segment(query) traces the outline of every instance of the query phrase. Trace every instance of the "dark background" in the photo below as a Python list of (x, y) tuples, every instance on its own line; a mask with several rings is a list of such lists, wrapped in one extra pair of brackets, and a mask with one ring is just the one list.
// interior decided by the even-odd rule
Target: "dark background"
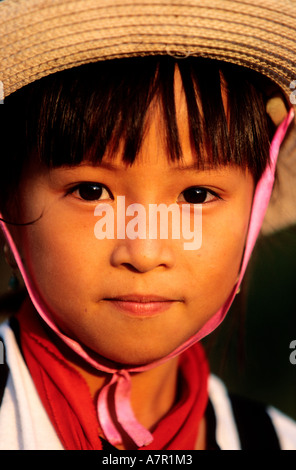
[(252, 261), (249, 266), (242, 291), (236, 298), (226, 318), (216, 331), (203, 341), (208, 353), (212, 371), (223, 379), (231, 391), (273, 405), (287, 414), (296, 419), (296, 365), (291, 364), (290, 355), (293, 350), (290, 346), (291, 341), (296, 340), (296, 225), (289, 228), (261, 238), (257, 242), (253, 255)]

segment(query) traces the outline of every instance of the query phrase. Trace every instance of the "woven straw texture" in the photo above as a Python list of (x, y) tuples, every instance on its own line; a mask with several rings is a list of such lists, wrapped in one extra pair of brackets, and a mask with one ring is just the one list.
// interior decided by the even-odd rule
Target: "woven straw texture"
[(184, 57), (188, 55), (202, 56), (232, 62), (250, 67), (268, 76), (283, 88), (287, 94), (291, 93), (290, 84), (296, 77), (296, 0), (111, 0), (2, 0), (0, 6), (0, 79), (3, 83), (5, 96), (37, 79), (58, 71), (88, 62), (139, 55), (156, 54), (169, 54)]

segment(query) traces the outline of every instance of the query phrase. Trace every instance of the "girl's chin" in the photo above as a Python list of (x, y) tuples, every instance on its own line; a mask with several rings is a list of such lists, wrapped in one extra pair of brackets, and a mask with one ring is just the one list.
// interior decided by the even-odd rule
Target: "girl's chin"
[(115, 347), (111, 351), (99, 348), (89, 349), (90, 355), (100, 363), (107, 366), (117, 368), (128, 368), (145, 366), (145, 365), (160, 361), (165, 358), (177, 348), (170, 347), (158, 349), (154, 347), (144, 348), (139, 345), (138, 348), (132, 349), (132, 350), (121, 348), (117, 351)]

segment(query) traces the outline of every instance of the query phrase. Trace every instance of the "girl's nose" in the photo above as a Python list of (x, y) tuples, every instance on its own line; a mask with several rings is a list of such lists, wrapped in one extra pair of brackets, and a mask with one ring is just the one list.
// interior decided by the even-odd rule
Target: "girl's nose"
[(138, 272), (144, 273), (157, 268), (162, 268), (169, 269), (173, 267), (175, 263), (175, 258), (173, 248), (169, 240), (157, 239), (129, 239), (127, 238), (123, 240), (118, 240), (111, 254), (111, 264), (115, 267), (125, 266), (129, 269), (135, 270)]

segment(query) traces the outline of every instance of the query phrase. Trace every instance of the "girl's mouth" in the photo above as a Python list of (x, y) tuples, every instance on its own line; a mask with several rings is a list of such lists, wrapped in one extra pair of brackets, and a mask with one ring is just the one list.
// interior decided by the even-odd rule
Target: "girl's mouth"
[(169, 309), (174, 304), (180, 300), (171, 299), (164, 297), (152, 295), (147, 295), (131, 294), (110, 298), (103, 299), (108, 302), (114, 307), (129, 315), (137, 317), (151, 317), (159, 314)]

